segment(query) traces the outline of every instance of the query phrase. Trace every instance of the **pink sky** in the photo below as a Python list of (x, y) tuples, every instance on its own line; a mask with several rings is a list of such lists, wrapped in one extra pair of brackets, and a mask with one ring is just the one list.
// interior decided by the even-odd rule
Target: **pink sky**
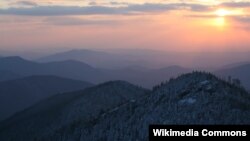
[(190, 51), (250, 51), (250, 18), (249, 14), (250, 6), (250, 1), (241, 1), (233, 2), (230, 0), (219, 1), (193, 0), (183, 2), (178, 0), (166, 1), (161, 0), (157, 1), (146, 1), (142, 0), (134, 1), (118, 1), (115, 3), (107, 0), (103, 1), (100, 0), (95, 2), (87, 1), (82, 2), (69, 0), (62, 0), (58, 1), (52, 0), (35, 0), (31, 1), (3, 0), (0, 3), (0, 49), (12, 49), (16, 50), (29, 49), (54, 48), (61, 48), (65, 47), (72, 48), (99, 48), (103, 49), (108, 48), (141, 48), (183, 52)]

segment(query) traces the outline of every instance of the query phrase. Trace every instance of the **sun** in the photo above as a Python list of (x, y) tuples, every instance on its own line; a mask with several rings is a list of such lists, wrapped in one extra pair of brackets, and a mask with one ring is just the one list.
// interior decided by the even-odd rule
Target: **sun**
[(226, 16), (231, 16), (233, 14), (232, 11), (227, 10), (222, 8), (219, 9), (215, 11), (215, 16), (216, 14), (217, 18), (215, 18), (213, 22), (215, 26), (222, 28), (223, 26), (223, 29), (226, 25)]
[(229, 15), (232, 13), (230, 11), (222, 8), (220, 9), (218, 9), (215, 13), (216, 15), (220, 17), (224, 17)]

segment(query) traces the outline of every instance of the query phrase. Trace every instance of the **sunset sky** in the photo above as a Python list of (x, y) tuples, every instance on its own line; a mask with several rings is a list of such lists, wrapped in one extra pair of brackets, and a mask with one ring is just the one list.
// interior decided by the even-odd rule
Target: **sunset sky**
[(250, 0), (152, 0), (64, 0), (0, 0), (0, 49), (20, 50), (25, 49), (60, 48), (99, 48), (103, 49), (110, 48), (136, 48), (186, 52), (191, 51), (250, 51)]

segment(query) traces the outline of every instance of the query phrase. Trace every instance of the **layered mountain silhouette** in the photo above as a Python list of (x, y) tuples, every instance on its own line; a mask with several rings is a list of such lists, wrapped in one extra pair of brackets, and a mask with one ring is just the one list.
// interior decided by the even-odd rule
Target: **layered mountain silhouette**
[(217, 74), (221, 76), (224, 76), (226, 78), (231, 77), (233, 79), (237, 79), (241, 80), (242, 85), (248, 90), (250, 90), (250, 63), (239, 63), (237, 64), (236, 64), (230, 67), (228, 67), (224, 69), (222, 69), (218, 71), (216, 71), (216, 75)]
[(67, 92), (84, 89), (88, 87), (92, 86), (92, 84), (87, 82), (80, 81), (57, 77), (55, 76), (29, 76), (31, 77), (27, 77), (8, 81), (0, 82), (0, 120), (2, 120), (10, 116), (15, 113), (25, 109), (39, 101), (52, 96), (59, 93)]
[(82, 62), (70, 60), (58, 62), (40, 63), (38, 63), (31, 61), (26, 60), (20, 57), (15, 56), (13, 57), (9, 57), (1, 58), (0, 61), (0, 66), (1, 66), (0, 70), (5, 70), (10, 71), (14, 73), (17, 73), (23, 76), (38, 75), (54, 75), (73, 79), (84, 80), (90, 82), (98, 82), (105, 79), (102, 78), (105, 77), (100, 70), (94, 68)]
[(129, 68), (119, 69), (102, 69), (93, 67), (85, 63), (78, 61), (70, 60), (55, 62), (43, 63), (39, 63), (31, 61), (26, 60), (19, 57), (6, 57), (4, 58), (0, 58), (0, 70), (5, 70), (11, 72), (16, 73), (22, 76), (39, 75), (54, 75), (62, 77), (80, 80), (89, 82), (94, 83), (100, 83), (112, 80), (122, 80), (130, 82), (134, 84), (140, 85), (147, 88), (151, 88), (153, 86), (172, 77), (174, 77), (184, 73), (190, 72), (190, 69), (183, 68), (178, 66), (172, 66), (161, 69), (153, 69), (155, 70), (145, 69), (145, 70)]
[(209, 73), (197, 72), (187, 74), (183, 75), (157, 86), (150, 92), (144, 89), (132, 85), (126, 82), (120, 81), (114, 81), (103, 84), (81, 91), (54, 96), (41, 102), (26, 110), (12, 117), (5, 121), (0, 123), (0, 140), (8, 141), (13, 140), (25, 141), (38, 140), (54, 141), (55, 140), (74, 140), (87, 141), (110, 140), (147, 140), (148, 128), (148, 124), (250, 124), (250, 94), (238, 85), (230, 83), (220, 79)]
[(126, 66), (132, 66), (141, 63), (135, 60), (130, 57), (121, 55), (99, 51), (90, 50), (84, 49), (78, 49), (80, 50), (74, 49), (74, 50), (66, 51), (67, 52), (58, 53), (38, 59), (39, 62), (47, 62), (56, 61), (75, 60), (84, 62), (88, 62), (91, 65), (95, 67), (106, 68), (120, 68)]
[[(249, 52), (189, 52), (171, 52), (159, 50), (137, 49), (108, 49), (103, 51), (99, 51), (86, 49), (74, 49), (69, 51), (61, 52), (40, 58), (36, 61), (46, 62), (57, 61), (72, 60), (76, 60), (88, 63), (92, 66), (97, 67), (109, 69), (116, 69), (133, 66), (140, 66), (150, 68), (161, 68), (166, 66), (177, 65), (189, 67), (194, 68), (205, 68), (211, 70), (216, 68), (220, 68), (223, 64), (233, 62), (247, 62), (250, 58)], [(236, 63), (230, 65), (236, 65)]]
[(246, 65), (250, 64), (250, 62), (236, 62), (238, 63), (233, 63), (225, 65), (226, 66), (221, 67), (221, 69), (229, 69), (242, 66), (245, 65)]

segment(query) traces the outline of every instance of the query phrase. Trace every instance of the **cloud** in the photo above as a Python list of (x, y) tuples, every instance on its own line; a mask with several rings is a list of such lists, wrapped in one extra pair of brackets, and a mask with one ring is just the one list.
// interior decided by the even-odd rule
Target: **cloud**
[(232, 17), (232, 19), (237, 21), (243, 23), (249, 24), (250, 22), (250, 16), (239, 16), (241, 17), (237, 16), (233, 16), (235, 17)]
[(219, 5), (225, 7), (238, 8), (246, 8), (250, 7), (250, 2), (226, 2)]
[(65, 17), (49, 17), (44, 20), (44, 22), (55, 25), (67, 26), (84, 25), (113, 25), (117, 23), (117, 21), (111, 20), (92, 20), (76, 18), (71, 17), (67, 17), (63, 16)]
[(11, 4), (12, 5), (25, 6), (38, 6), (38, 4), (34, 2), (30, 1), (18, 1)]
[(113, 8), (98, 6), (81, 7), (75, 6), (36, 6), (38, 7), (26, 8), (14, 8), (4, 9), (0, 10), (0, 14), (7, 15), (17, 15), (36, 16), (53, 16), (70, 15), (82, 15), (101, 14), (115, 14), (119, 11), (115, 8)]
[(88, 3), (90, 4), (89, 5), (93, 6), (97, 5), (97, 3), (93, 1), (92, 1)]
[(211, 7), (207, 5), (193, 4), (187, 4), (189, 5), (186, 5), (190, 7), (192, 11), (200, 11), (200, 12), (204, 11), (208, 11), (212, 8)]
[(210, 18), (208, 19), (212, 18), (215, 18), (219, 16), (213, 15), (204, 15), (200, 14), (202, 15), (185, 15), (185, 17), (196, 18)]
[(116, 5), (114, 6), (119, 5), (129, 5), (129, 3), (125, 2), (116, 2), (112, 1), (108, 3), (111, 5)]
[(209, 8), (209, 6), (202, 5), (198, 4), (179, 3), (162, 4), (145, 3), (145, 4), (138, 5), (140, 4), (134, 5), (128, 5), (128, 8), (127, 6), (126, 11), (131, 12), (145, 12), (164, 11), (176, 10), (187, 9), (193, 11), (207, 11)]
[(174, 5), (166, 4), (158, 4), (146, 3), (144, 4), (132, 4), (128, 5), (125, 9), (125, 11), (130, 12), (145, 12), (160, 11), (167, 11), (176, 9), (179, 8)]
[(126, 6), (120, 7), (116, 7), (96, 6), (92, 5), (92, 6), (81, 7), (77, 6), (39, 6), (28, 8), (24, 8), (22, 7), (18, 8), (0, 9), (0, 14), (5, 15), (16, 15), (37, 16), (53, 16), (72, 15), (91, 15), (98, 14), (102, 15), (121, 14), (131, 14), (136, 13), (159, 12), (163, 12), (171, 10), (188, 9), (194, 11), (206, 11), (210, 8), (208, 6), (196, 4), (177, 3), (169, 4), (160, 4), (150, 3), (146, 3), (144, 4), (130, 4)]

